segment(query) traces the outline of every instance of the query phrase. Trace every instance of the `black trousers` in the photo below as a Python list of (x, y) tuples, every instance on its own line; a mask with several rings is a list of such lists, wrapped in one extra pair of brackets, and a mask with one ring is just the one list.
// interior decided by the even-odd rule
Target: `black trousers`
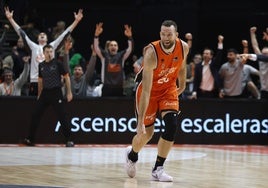
[(62, 131), (65, 138), (65, 142), (69, 141), (71, 133), (71, 128), (70, 123), (68, 123), (66, 114), (64, 106), (65, 101), (64, 101), (62, 92), (61, 88), (53, 88), (55, 89), (43, 90), (38, 100), (32, 115), (28, 139), (29, 139), (33, 142), (35, 142), (35, 136), (36, 132), (41, 120), (41, 118), (47, 108), (48, 108), (51, 104), (54, 109), (59, 120), (61, 125), (61, 131)]

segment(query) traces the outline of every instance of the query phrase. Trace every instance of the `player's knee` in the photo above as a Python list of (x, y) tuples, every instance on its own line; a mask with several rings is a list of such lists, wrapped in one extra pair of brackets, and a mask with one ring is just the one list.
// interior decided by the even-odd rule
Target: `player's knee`
[(175, 136), (177, 132), (178, 122), (178, 115), (179, 114), (171, 112), (173, 113), (167, 113), (163, 118), (165, 125), (165, 130), (163, 134), (162, 133), (162, 138), (168, 141), (173, 141), (175, 140)]

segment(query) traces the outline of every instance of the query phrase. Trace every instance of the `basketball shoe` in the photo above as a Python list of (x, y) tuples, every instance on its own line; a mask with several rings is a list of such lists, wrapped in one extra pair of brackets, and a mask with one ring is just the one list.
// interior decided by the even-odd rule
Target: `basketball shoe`
[(128, 157), (128, 155), (132, 149), (132, 146), (128, 146), (125, 151), (125, 161), (126, 159), (125, 163), (126, 161), (125, 165), (125, 169), (129, 177), (131, 178), (135, 177), (136, 173), (136, 162), (132, 162)]
[(163, 166), (158, 166), (156, 170), (152, 171), (152, 179), (153, 181), (168, 182), (173, 182), (173, 177), (164, 172), (164, 170)]

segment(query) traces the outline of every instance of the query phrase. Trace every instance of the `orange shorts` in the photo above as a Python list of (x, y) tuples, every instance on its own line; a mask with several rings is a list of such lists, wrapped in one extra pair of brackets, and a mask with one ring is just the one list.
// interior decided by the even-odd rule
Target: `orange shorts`
[[(165, 91), (157, 92), (152, 92), (150, 98), (147, 110), (145, 115), (144, 124), (145, 126), (149, 126), (153, 124), (154, 124), (156, 118), (159, 112), (161, 113), (163, 111), (173, 111), (178, 112), (179, 110), (179, 103), (178, 94), (176, 88), (172, 89), (171, 90), (170, 88)], [(140, 100), (141, 90), (142, 92), (142, 87), (143, 86), (139, 85), (136, 91), (136, 112), (138, 112), (138, 105)]]

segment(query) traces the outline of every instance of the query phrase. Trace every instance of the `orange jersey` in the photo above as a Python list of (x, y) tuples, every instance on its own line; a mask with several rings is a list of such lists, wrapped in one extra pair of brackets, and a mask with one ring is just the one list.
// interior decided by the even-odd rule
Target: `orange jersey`
[[(154, 49), (156, 57), (157, 66), (154, 70), (153, 75), (153, 80), (150, 98), (149, 104), (147, 110), (144, 124), (147, 126), (153, 124), (157, 115), (157, 111), (166, 111), (164, 110), (178, 111), (179, 109), (177, 87), (177, 81), (180, 69), (181, 69), (184, 57), (182, 42), (177, 38), (173, 52), (167, 54), (162, 48), (160, 44), (160, 40), (153, 42), (150, 44)], [(142, 81), (138, 86), (136, 93), (136, 105), (138, 104), (142, 89)], [(138, 106), (136, 106), (136, 110), (138, 110)]]
[[(152, 92), (162, 92), (168, 89), (175, 88), (177, 88), (177, 84), (176, 86), (178, 76), (178, 72), (180, 71), (184, 57), (183, 49), (181, 41), (177, 38), (175, 45), (175, 47), (172, 53), (168, 54), (163, 50), (160, 44), (160, 40), (153, 42), (149, 45), (153, 46), (153, 47), (155, 51), (157, 63), (157, 67), (154, 70), (153, 77)], [(139, 74), (143, 74), (141, 70)]]

